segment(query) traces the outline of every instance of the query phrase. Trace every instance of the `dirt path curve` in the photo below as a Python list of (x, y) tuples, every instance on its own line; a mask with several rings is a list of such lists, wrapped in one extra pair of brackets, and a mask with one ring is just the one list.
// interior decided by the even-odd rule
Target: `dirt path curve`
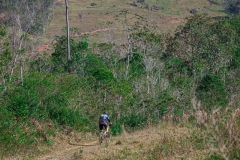
[(76, 159), (87, 160), (104, 159), (108, 159), (113, 156), (117, 156), (122, 153), (128, 152), (135, 153), (140, 152), (144, 152), (149, 150), (149, 148), (153, 147), (155, 143), (159, 143), (160, 142), (167, 137), (171, 138), (182, 137), (188, 134), (188, 128), (180, 128), (176, 129), (173, 127), (164, 128), (159, 126), (160, 127), (156, 127), (148, 128), (142, 131), (138, 131), (133, 133), (124, 133), (120, 136), (113, 137), (111, 142), (107, 145), (100, 146), (97, 140), (89, 142), (90, 143), (72, 145), (68, 144), (63, 148), (53, 151), (49, 154), (35, 159), (33, 160), (65, 160)]

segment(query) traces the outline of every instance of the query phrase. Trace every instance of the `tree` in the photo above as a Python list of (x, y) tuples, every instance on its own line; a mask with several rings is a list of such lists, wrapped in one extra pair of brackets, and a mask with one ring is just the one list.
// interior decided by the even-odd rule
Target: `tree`
[(6, 0), (2, 0), (4, 1), (0, 1), (0, 8), (3, 13), (5, 13), (5, 17), (3, 22), (5, 25), (12, 26), (13, 24), (20, 23), (19, 26), (21, 26), (21, 30), (24, 32), (31, 34), (35, 34), (43, 31), (44, 26), (49, 19), (49, 15), (51, 12), (51, 8), (53, 5), (54, 0)]
[(209, 17), (202, 15), (195, 15), (189, 19), (185, 26), (179, 28), (174, 37), (170, 37), (167, 49), (168, 56), (173, 57), (187, 68), (187, 74), (191, 75), (199, 80), (197, 77), (200, 78), (209, 73), (220, 73), (221, 69), (227, 66), (232, 59), (231, 55), (236, 47), (234, 40), (235, 40), (236, 34), (229, 26), (225, 21), (215, 21)]
[(226, 8), (224, 9), (231, 13), (236, 14), (240, 12), (240, 0), (223, 0), (223, 4), (222, 2), (224, 8)]
[(66, 18), (67, 32), (67, 58), (69, 62), (71, 58), (70, 53), (70, 47), (69, 32), (69, 25), (68, 10), (68, 0), (65, 0), (66, 10)]
[[(225, 82), (226, 79), (227, 69), (230, 65), (233, 59), (233, 55), (238, 45), (237, 45), (235, 41), (237, 36), (235, 31), (231, 29), (231, 28), (227, 22), (223, 20), (216, 21), (213, 19), (205, 15), (195, 15), (190, 18), (184, 26), (179, 28), (178, 29), (174, 36), (169, 38), (168, 41), (167, 51), (164, 57), (167, 57), (166, 66), (168, 70), (168, 74), (172, 81), (183, 88), (189, 87), (190, 91), (189, 95), (191, 98), (195, 97), (196, 90), (198, 86), (202, 84), (203, 80), (201, 80), (209, 75), (217, 75), (217, 81), (211, 81), (212, 83), (219, 82), (218, 84), (225, 85), (224, 83), (220, 83), (220, 81)], [(186, 87), (182, 87), (184, 83)]]
[[(0, 6), (1, 10), (5, 12), (5, 20), (1, 22), (6, 26), (8, 39), (12, 39), (9, 44), (9, 48), (11, 48), (11, 61), (8, 65), (9, 77), (9, 81), (12, 82), (14, 73), (19, 74), (20, 72), (19, 76), (23, 85), (24, 62), (26, 57), (27, 49), (31, 48), (29, 43), (32, 35), (35, 35), (43, 30), (44, 25), (47, 19), (50, 12), (49, 8), (53, 5), (53, 0), (4, 0), (0, 1), (1, 5)], [(16, 67), (21, 70), (19, 73), (14, 71)], [(19, 81), (17, 77), (15, 81)]]
[(0, 26), (0, 78), (1, 76), (0, 83), (1, 81), (0, 86), (2, 86), (1, 90), (4, 91), (6, 90), (7, 86), (7, 80), (6, 80), (8, 73), (7, 75), (8, 71), (8, 65), (11, 60), (11, 53), (9, 47), (9, 40), (7, 39), (7, 35), (6, 30), (1, 24)]

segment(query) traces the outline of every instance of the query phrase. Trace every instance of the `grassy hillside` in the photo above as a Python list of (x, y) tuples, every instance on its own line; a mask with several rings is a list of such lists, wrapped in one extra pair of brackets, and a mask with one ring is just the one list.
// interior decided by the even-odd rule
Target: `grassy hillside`
[[(90, 35), (90, 42), (113, 42), (120, 43), (126, 40), (126, 36), (124, 35), (123, 30), (126, 24), (122, 24), (123, 16), (120, 15), (120, 13), (123, 9), (130, 11), (129, 18), (136, 14), (146, 18), (148, 24), (158, 26), (156, 32), (163, 33), (171, 33), (175, 30), (177, 26), (183, 23), (185, 21), (183, 19), (191, 15), (190, 11), (194, 9), (200, 14), (205, 13), (209, 14), (211, 16), (216, 16), (225, 15), (223, 9), (221, 5), (215, 3), (211, 3), (207, 0), (167, 0), (169, 1), (161, 0), (146, 0), (144, 4), (136, 1), (130, 0), (93, 0), (89, 1), (85, 0), (69, 0), (69, 20), (71, 28), (78, 28), (82, 34), (82, 32), (94, 33)], [(52, 20), (46, 30), (46, 35), (51, 38), (57, 35), (62, 34), (61, 30), (65, 25), (65, 2), (63, 1), (56, 1), (56, 5), (53, 12)], [(136, 19), (129, 19), (128, 24), (129, 22), (130, 27)], [(101, 29), (106, 29), (110, 29), (110, 31), (101, 31)], [(133, 2), (137, 5), (136, 7), (132, 6)], [(156, 5), (156, 9), (152, 8)], [(100, 32), (93, 32), (97, 30)]]

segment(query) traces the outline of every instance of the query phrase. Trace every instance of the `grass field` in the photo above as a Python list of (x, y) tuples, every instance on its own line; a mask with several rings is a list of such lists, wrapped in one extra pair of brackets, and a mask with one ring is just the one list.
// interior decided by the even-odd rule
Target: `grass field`
[[(192, 15), (189, 10), (195, 9), (199, 13), (206, 13), (213, 16), (223, 15), (222, 8), (220, 5), (210, 3), (208, 0), (145, 0), (145, 3), (141, 3), (136, 1), (130, 0), (69, 0), (69, 16), (70, 28), (78, 28), (81, 33), (86, 32), (90, 33), (90, 42), (106, 42), (111, 41), (120, 42), (124, 38), (123, 33), (123, 27), (122, 20), (123, 16), (119, 15), (121, 11), (125, 9), (129, 11), (128, 18), (136, 14), (140, 15), (147, 19), (147, 24), (154, 24), (159, 26), (158, 31), (162, 33), (170, 33), (174, 31), (178, 25), (179, 25), (184, 21), (180, 20)], [(57, 0), (54, 8), (52, 20), (49, 25), (46, 29), (46, 34), (48, 38), (52, 39), (55, 35), (59, 35), (64, 33), (62, 30), (65, 25), (66, 27), (65, 16), (65, 1), (61, 0)], [(137, 19), (129, 19), (128, 21), (129, 25)], [(136, 4), (136, 6), (130, 5), (132, 4)], [(174, 18), (175, 21), (170, 21)]]
[[(196, 148), (195, 144), (191, 141), (190, 134), (194, 130), (189, 128), (181, 126), (174, 126), (170, 124), (163, 124), (153, 127), (148, 127), (140, 131), (129, 133), (125, 132), (121, 135), (113, 137), (109, 144), (107, 144), (100, 146), (96, 136), (90, 135), (87, 138), (86, 142), (81, 142), (74, 143), (70, 145), (63, 139), (58, 145), (54, 145), (54, 152), (51, 152), (48, 154), (34, 158), (34, 160), (45, 160), (49, 159), (58, 160), (58, 159), (65, 160), (73, 159), (90, 160), (106, 160), (110, 159), (123, 160), (145, 160), (149, 159), (156, 160), (160, 159), (163, 160), (171, 160), (186, 159), (190, 160), (195, 159), (207, 159), (207, 151), (202, 148)], [(77, 139), (83, 139), (81, 138), (74, 138)]]

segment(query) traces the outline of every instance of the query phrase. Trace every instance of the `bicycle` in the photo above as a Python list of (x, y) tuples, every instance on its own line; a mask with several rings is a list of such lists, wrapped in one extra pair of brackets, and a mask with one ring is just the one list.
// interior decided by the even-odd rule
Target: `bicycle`
[(99, 137), (99, 141), (101, 146), (105, 141), (105, 143), (109, 143), (110, 142), (110, 138), (111, 138), (110, 132), (107, 132), (106, 129), (102, 129), (100, 132)]

